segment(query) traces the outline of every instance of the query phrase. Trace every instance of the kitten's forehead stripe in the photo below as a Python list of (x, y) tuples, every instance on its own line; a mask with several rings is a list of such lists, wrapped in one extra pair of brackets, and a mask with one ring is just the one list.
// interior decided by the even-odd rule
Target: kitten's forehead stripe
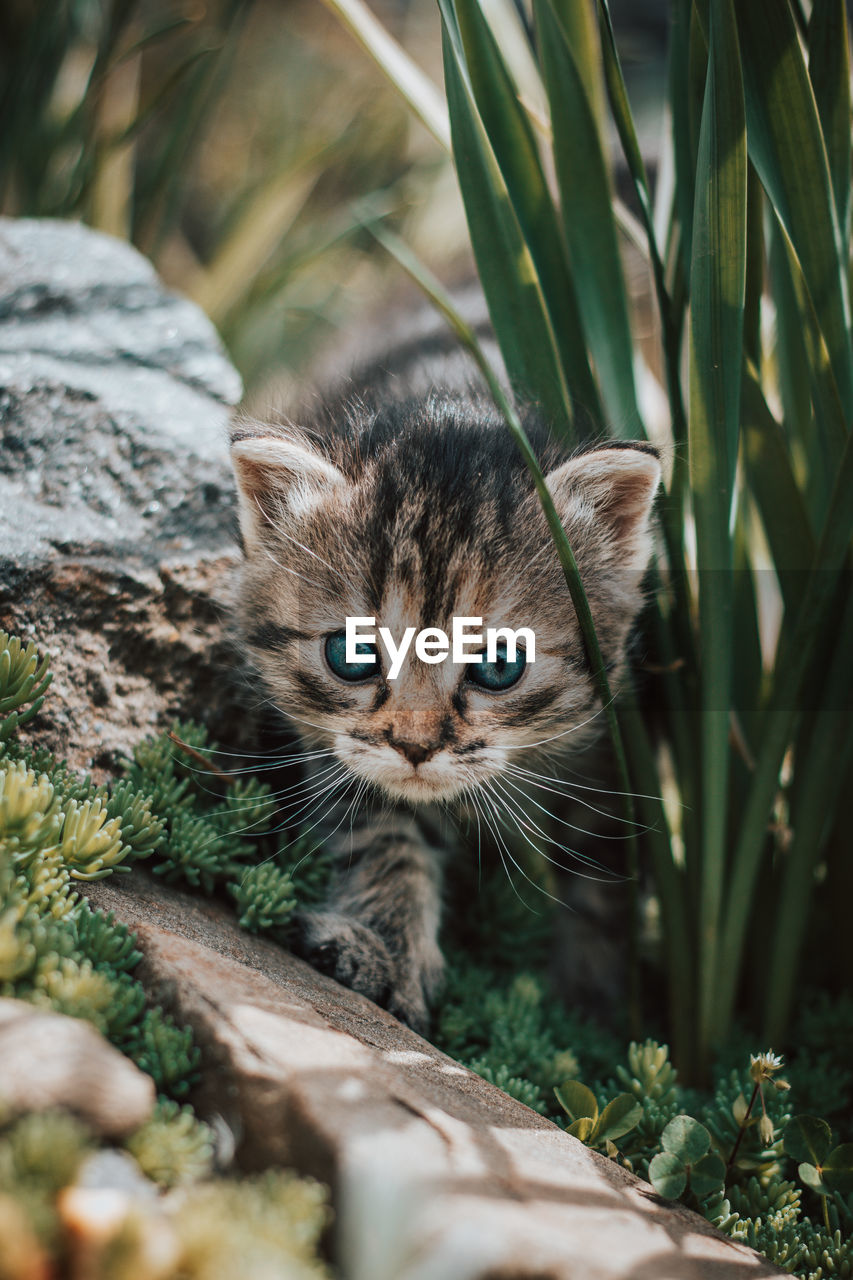
[(541, 690), (524, 695), (520, 695), (504, 708), (501, 708), (500, 716), (502, 724), (509, 726), (523, 726), (555, 703), (561, 697), (561, 690), (557, 687), (552, 685)]
[(291, 677), (309, 704), (319, 710), (328, 711), (336, 710), (345, 711), (353, 709), (356, 705), (355, 700), (346, 694), (343, 687), (331, 686), (306, 670), (296, 670)]
[(306, 633), (293, 628), (275, 623), (269, 620), (265, 620), (258, 623), (248, 635), (248, 641), (254, 648), (273, 651), (300, 640), (304, 641), (310, 639)]

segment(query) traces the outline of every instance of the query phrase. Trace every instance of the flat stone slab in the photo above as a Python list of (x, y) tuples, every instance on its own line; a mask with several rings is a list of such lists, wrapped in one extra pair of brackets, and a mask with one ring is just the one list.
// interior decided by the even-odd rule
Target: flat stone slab
[(204, 1113), (221, 1113), (237, 1135), (237, 1162), (247, 1169), (285, 1163), (331, 1184), (336, 1211), (336, 1262), (344, 1280), (661, 1280), (732, 1280), (783, 1275), (757, 1254), (730, 1241), (690, 1210), (662, 1202), (649, 1186), (456, 1063), (360, 995), (348, 991), (275, 945), (242, 932), (224, 907), (174, 891), (137, 872), (86, 886), (88, 899), (136, 929), (144, 960), (137, 973), (153, 997), (193, 1026), (202, 1049), (204, 1082), (194, 1101)]

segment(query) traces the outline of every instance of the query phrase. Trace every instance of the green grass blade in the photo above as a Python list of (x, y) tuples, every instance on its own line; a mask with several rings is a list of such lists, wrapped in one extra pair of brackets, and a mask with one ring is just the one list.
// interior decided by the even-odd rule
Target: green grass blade
[(596, 433), (604, 430), (604, 416), (598, 390), (590, 369), (576, 295), (557, 216), (546, 181), (538, 149), (528, 115), (519, 102), (515, 88), (477, 0), (456, 0), (455, 8), (474, 97), (522, 233), (533, 259), (554, 330), (554, 337), (573, 403), (583, 406)]
[(826, 152), (815, 101), (790, 8), (783, 0), (751, 0), (736, 5), (742, 56), (750, 155), (765, 189), (792, 242), (814, 302), (847, 419), (853, 418), (853, 350), (851, 346), (848, 288)]
[(686, 414), (680, 376), (681, 332), (665, 282), (665, 273), (655, 234), (652, 204), (646, 170), (633, 121), (607, 0), (599, 0), (598, 7), (600, 32), (606, 84), (611, 109), (641, 212), (646, 235), (663, 335), (664, 357), (673, 435), (678, 444), (686, 440)]
[(689, 447), (699, 570), (699, 620), (702, 661), (702, 847), (699, 985), (700, 1054), (710, 1043), (719, 958), (720, 918), (726, 861), (726, 804), (729, 764), (728, 747), (733, 648), (732, 623), (732, 545), (730, 525), (738, 442), (746, 257), (747, 170), (744, 101), (732, 0), (712, 0), (708, 73), (698, 153), (691, 268), (690, 385)]
[(644, 431), (636, 399), (633, 371), (633, 351), (623, 274), (613, 213), (609, 175), (593, 110), (573, 52), (549, 0), (533, 0), (546, 88), (551, 106), (554, 157), (560, 193), (564, 232), (588, 345), (597, 370), (602, 395), (613, 434), (630, 438)]
[(783, 429), (773, 416), (766, 402), (755, 367), (748, 361), (744, 371), (741, 405), (744, 462), (748, 487), (757, 504), (787, 610), (793, 617), (801, 600), (806, 574), (814, 559), (815, 538), (807, 509), (792, 469), (790, 454)]
[(516, 217), (501, 173), (475, 105), (465, 70), (452, 11), (442, 4), (445, 79), (455, 161), (479, 276), (510, 380), (516, 392), (541, 404), (555, 423), (573, 423), (573, 407), (557, 353), (555, 341), (536, 268)]
[(769, 291), (775, 306), (775, 339), (773, 355), (776, 379), (782, 407), (782, 422), (792, 439), (799, 439), (811, 417), (811, 391), (809, 370), (798, 307), (791, 281), (787, 250), (776, 219), (770, 219), (768, 225), (768, 279)]
[(628, 689), (621, 695), (620, 714), (631, 778), (637, 790), (636, 814), (643, 827), (642, 845), (650, 854), (656, 889), (661, 911), (663, 940), (666, 948), (671, 1031), (675, 1058), (683, 1075), (689, 1078), (692, 1072), (694, 993), (693, 959), (695, 950), (692, 938), (693, 922), (684, 870), (674, 860), (666, 814), (659, 795), (661, 784), (655, 764), (655, 751), (632, 690)]
[[(853, 527), (853, 433), (849, 434), (840, 462), (827, 515), (795, 625), (784, 633), (782, 649), (775, 668), (772, 693), (748, 798), (741, 820), (728, 883), (721, 954), (726, 958), (718, 973), (715, 1031), (721, 1038), (730, 1027), (745, 940), (754, 897), (757, 876), (765, 848), (767, 825), (778, 783), (779, 772), (797, 719), (797, 703), (817, 643), (831, 615), (839, 576), (847, 562)], [(832, 695), (826, 684), (822, 695), (828, 699)]]
[(771, 1043), (778, 1043), (786, 1029), (813, 896), (814, 873), (824, 847), (826, 815), (836, 811), (853, 750), (848, 711), (853, 693), (853, 592), (848, 597), (846, 613), (839, 628), (834, 655), (825, 684), (824, 704), (819, 708), (808, 743), (798, 753), (798, 765), (795, 780), (796, 794), (793, 812), (794, 839), (786, 858), (780, 897), (774, 920), (774, 932), (764, 1006), (764, 1033)]
[(762, 688), (762, 663), (756, 583), (750, 558), (749, 533), (747, 526), (748, 510), (742, 505), (737, 514), (735, 533), (732, 618), (734, 634), (737, 638), (737, 660), (733, 665), (732, 714), (730, 724), (730, 741), (734, 748), (731, 778), (734, 789), (732, 804), (734, 813), (738, 813), (749, 769), (753, 766), (756, 735), (759, 722), (760, 697)]
[(689, 271), (692, 254), (693, 202), (695, 187), (696, 159), (707, 69), (707, 42), (696, 7), (691, 0), (675, 0), (670, 34), (669, 63), (669, 100), (672, 123), (676, 178), (675, 201), (681, 232), (681, 248), (685, 271)]
[(813, 6), (808, 32), (809, 72), (824, 137), (842, 241), (846, 243), (849, 232), (851, 172), (851, 104), (849, 44), (845, 0), (821, 0)]
[(604, 145), (607, 143), (607, 131), (604, 84), (602, 76), (602, 52), (599, 42), (595, 10), (595, 0), (553, 0), (553, 7), (558, 20), (574, 53), (580, 76)]
[(834, 373), (830, 355), (815, 304), (799, 260), (790, 239), (781, 224), (776, 224), (788, 257), (789, 275), (801, 325), (808, 367), (817, 432), (813, 452), (815, 465), (822, 465), (825, 475), (833, 478), (846, 441), (848, 430), (840, 392)]
[(764, 285), (765, 257), (764, 242), (764, 199), (763, 190), (751, 163), (748, 167), (747, 192), (747, 247), (744, 319), (744, 348), (746, 356), (760, 368), (761, 362), (761, 307)]

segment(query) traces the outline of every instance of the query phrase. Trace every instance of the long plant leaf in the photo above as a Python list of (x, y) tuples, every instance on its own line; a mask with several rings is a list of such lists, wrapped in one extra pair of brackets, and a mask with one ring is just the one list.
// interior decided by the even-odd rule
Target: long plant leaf
[(795, 624), (784, 632), (782, 649), (774, 670), (773, 687), (750, 791), (740, 823), (728, 882), (721, 953), (724, 959), (717, 976), (716, 1030), (722, 1032), (730, 1026), (744, 945), (758, 872), (765, 847), (766, 829), (785, 752), (789, 745), (798, 713), (798, 702), (815, 648), (831, 614), (839, 578), (848, 559), (850, 541), (853, 534), (853, 432), (848, 437), (836, 477), (828, 512)]
[(790, 453), (783, 429), (773, 416), (766, 402), (755, 366), (748, 361), (744, 370), (741, 404), (744, 461), (749, 489), (756, 501), (772, 556), (786, 608), (790, 616), (795, 616), (805, 587), (806, 576), (814, 558), (816, 542), (808, 512), (792, 468)]
[(603, 143), (607, 146), (607, 125), (605, 113), (605, 93), (603, 77), (602, 53), (597, 30), (595, 0), (553, 0), (554, 11), (574, 54), (579, 73), (582, 79), (585, 93), (598, 127)]
[(810, 374), (798, 304), (791, 279), (788, 252), (778, 221), (771, 217), (768, 221), (768, 284), (775, 311), (773, 363), (782, 411), (781, 419), (791, 440), (801, 444), (810, 458), (811, 422), (812, 418)]
[(847, 591), (847, 607), (836, 637), (835, 651), (825, 685), (826, 692), (817, 711), (811, 733), (798, 761), (796, 781), (796, 802), (793, 814), (793, 841), (785, 863), (772, 944), (764, 1007), (765, 1031), (777, 1044), (785, 1029), (795, 989), (814, 889), (814, 874), (824, 848), (826, 815), (835, 811), (853, 752), (853, 736), (850, 732), (850, 708), (853, 697), (853, 592)]
[(570, 395), (562, 370), (536, 267), (521, 229), (476, 106), (464, 65), (464, 56), (454, 14), (448, 3), (442, 3), (442, 33), (446, 84), (454, 155), (479, 276), (510, 381), (518, 393), (542, 404), (553, 422), (572, 424), (574, 415)]
[(849, 43), (845, 0), (820, 0), (813, 5), (808, 32), (809, 72), (825, 142), (842, 243), (846, 243), (849, 231), (851, 174), (851, 103)]
[(710, 1042), (720, 941), (720, 917), (725, 873), (729, 716), (733, 652), (731, 515), (738, 441), (746, 256), (747, 161), (744, 101), (732, 0), (711, 0), (708, 74), (698, 152), (691, 269), (690, 381), (689, 447), (699, 573), (699, 619), (702, 661), (702, 872), (701, 876), (699, 990), (700, 1053)]
[(503, 58), (477, 0), (455, 0), (455, 10), (474, 97), (523, 236), (535, 264), (573, 404), (583, 405), (595, 433), (604, 431), (604, 418), (599, 393), (590, 369), (573, 280), (569, 268), (557, 214), (549, 192), (538, 149), (528, 115), (520, 103)]
[(646, 235), (663, 334), (664, 356), (673, 435), (679, 446), (686, 438), (686, 415), (680, 377), (681, 332), (666, 285), (663, 263), (657, 242), (649, 183), (628, 99), (627, 89), (616, 44), (608, 0), (598, 0), (599, 23), (606, 85), (611, 109), (641, 212)]
[(750, 155), (777, 215), (789, 235), (797, 255), (825, 338), (846, 418), (853, 419), (853, 350), (851, 344), (848, 284), (825, 146), (817, 109), (790, 7), (784, 0), (750, 0), (736, 5), (743, 67)]
[(814, 464), (823, 466), (825, 475), (833, 477), (845, 445), (848, 429), (839, 389), (834, 372), (824, 333), (821, 328), (819, 315), (795, 249), (783, 226), (777, 227), (787, 254), (790, 280), (801, 325), (810, 381), (816, 428), (816, 433), (811, 452)]
[(612, 433), (630, 438), (644, 431), (637, 403), (633, 372), (633, 351), (624, 281), (613, 214), (610, 181), (596, 121), (573, 50), (549, 0), (534, 0), (534, 9), (546, 87), (551, 105), (554, 157), (559, 187), (563, 224), (587, 342), (595, 364)]

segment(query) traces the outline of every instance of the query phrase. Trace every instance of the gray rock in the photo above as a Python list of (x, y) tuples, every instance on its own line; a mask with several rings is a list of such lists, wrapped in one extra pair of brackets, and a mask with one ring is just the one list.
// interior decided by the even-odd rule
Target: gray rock
[(232, 481), (226, 455), (227, 418), (242, 388), (211, 324), (195, 305), (166, 291), (147, 260), (124, 243), (68, 222), (0, 219), (0, 627), (38, 641), (53, 653), (56, 678), (40, 731), (41, 740), (77, 765), (107, 769), (146, 732), (171, 715), (204, 715), (232, 662), (222, 625), (236, 549)]
[(243, 933), (225, 909), (153, 883), (137, 870), (130, 876), (85, 886), (91, 904), (106, 908), (135, 929), (145, 958), (136, 972), (153, 996), (194, 1028), (203, 1053), (203, 1086), (194, 1101), (203, 1110), (223, 1115), (238, 1136), (237, 1161), (246, 1169), (286, 1163), (332, 1184), (336, 1217), (336, 1262), (343, 1280), (620, 1280), (628, 1276), (653, 1280), (734, 1280), (783, 1274), (758, 1255), (733, 1243), (685, 1208), (662, 1203), (648, 1186), (444, 1055), (361, 996), (345, 989), (272, 944)]
[(149, 262), (129, 246), (76, 224), (49, 220), (0, 220), (0, 427), (4, 458), (0, 467), (0, 547), (22, 563), (79, 546), (89, 553), (98, 544), (113, 554), (121, 547), (153, 561), (158, 554), (188, 544), (222, 546), (227, 540), (231, 487), (226, 464), (226, 423), (229, 410), (242, 393), (239, 377), (227, 361), (212, 325), (196, 306), (165, 291)]
[(62, 1108), (72, 1111), (101, 1136), (116, 1138), (128, 1135), (148, 1118), (155, 1103), (154, 1082), (108, 1042), (89, 1023), (12, 999), (0, 999), (0, 1101), (14, 1113)]

